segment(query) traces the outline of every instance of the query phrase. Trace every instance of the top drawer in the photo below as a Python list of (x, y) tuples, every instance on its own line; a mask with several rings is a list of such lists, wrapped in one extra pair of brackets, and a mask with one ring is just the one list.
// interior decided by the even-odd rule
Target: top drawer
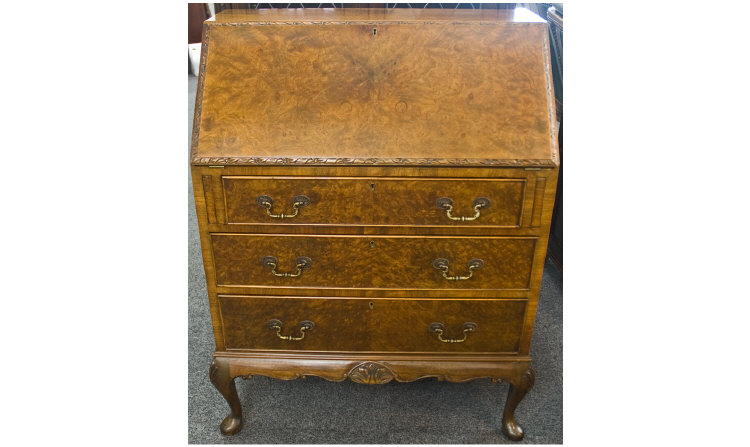
[(334, 178), (222, 176), (225, 195), (227, 224), (383, 225), (396, 226), (473, 226), (520, 227), (526, 183), (525, 179), (388, 178), (338, 177)]

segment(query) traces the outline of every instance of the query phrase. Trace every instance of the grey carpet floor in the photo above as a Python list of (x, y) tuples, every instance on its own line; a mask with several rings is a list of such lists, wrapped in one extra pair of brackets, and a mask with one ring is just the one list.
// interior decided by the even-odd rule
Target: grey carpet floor
[[(495, 384), (486, 379), (457, 384), (427, 379), (410, 383), (393, 382), (379, 386), (368, 386), (351, 382), (333, 383), (313, 377), (302, 380), (284, 381), (257, 376), (250, 380), (235, 379), (244, 414), (244, 429), (232, 438), (221, 435), (218, 424), (228, 413), (228, 405), (208, 380), (208, 371), (214, 346), (192, 189), (189, 181), (189, 386), (188, 391), (189, 443), (194, 444), (297, 444), (301, 443), (360, 444), (420, 443), (441, 444), (513, 444), (500, 433), (500, 419), (508, 388), (506, 383)], [(517, 419), (527, 434), (521, 444), (561, 444), (563, 440), (562, 325), (562, 274), (549, 260), (545, 267), (531, 351), (536, 375), (536, 384), (516, 410)], [(189, 75), (189, 132), (192, 127), (197, 78)]]

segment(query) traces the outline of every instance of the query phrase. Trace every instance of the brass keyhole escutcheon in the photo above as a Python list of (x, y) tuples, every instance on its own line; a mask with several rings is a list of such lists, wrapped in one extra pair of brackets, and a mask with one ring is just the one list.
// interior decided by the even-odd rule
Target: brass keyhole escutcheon
[(370, 241), (369, 244), (370, 248), (374, 248), (375, 244), (375, 242), (374, 241)]
[(372, 310), (374, 307), (374, 303), (372, 302), (369, 303), (369, 308)]
[(371, 190), (374, 191), (375, 187), (375, 185), (376, 184), (372, 183), (370, 185)]

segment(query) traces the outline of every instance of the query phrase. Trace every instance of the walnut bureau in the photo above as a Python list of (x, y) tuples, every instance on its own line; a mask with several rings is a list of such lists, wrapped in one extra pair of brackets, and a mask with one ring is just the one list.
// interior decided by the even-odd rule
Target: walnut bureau
[(431, 377), (456, 382), (485, 378), (511, 383), (499, 428), (512, 440), (524, 435), (514, 416), (515, 408), (535, 383), (529, 352), (546, 250), (558, 171), (555, 109), (546, 22), (525, 10), (328, 9), (286, 10), (228, 10), (205, 22), (191, 154), (191, 168), (216, 349), (209, 376), (232, 410), (220, 425), (223, 434), (234, 434), (242, 428), (242, 410), (233, 379), (261, 375), (288, 380), (312, 374), (328, 380), (378, 384)]

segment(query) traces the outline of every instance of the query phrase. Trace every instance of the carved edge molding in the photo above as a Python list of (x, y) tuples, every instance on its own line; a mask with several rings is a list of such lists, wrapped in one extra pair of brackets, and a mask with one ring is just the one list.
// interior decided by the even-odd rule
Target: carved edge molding
[[(245, 374), (236, 374), (234, 378), (251, 379), (255, 376), (263, 376), (275, 379), (286, 380), (304, 379), (309, 376), (319, 377), (325, 380), (333, 382), (341, 382), (348, 379), (356, 383), (370, 385), (379, 385), (388, 383), (394, 380), (398, 382), (411, 382), (428, 378), (435, 378), (440, 381), (460, 383), (480, 379), (489, 379), (493, 382), (500, 383), (506, 380), (510, 380), (510, 376), (504, 377), (497, 375), (478, 375), (456, 376), (449, 374), (418, 374), (402, 376), (395, 372), (392, 366), (385, 362), (361, 361), (342, 373), (315, 371), (285, 371), (281, 373), (276, 373), (269, 371), (256, 371)], [(213, 362), (210, 369), (211, 380), (214, 381), (218, 367)], [(533, 376), (531, 380), (533, 385)]]
[[(552, 168), (557, 166), (557, 153), (555, 152), (552, 159), (436, 159), (414, 158), (349, 158), (283, 157), (193, 157), (191, 161), (195, 165), (399, 165), (454, 166), (469, 166), (536, 167), (547, 167)], [(194, 140), (193, 149), (197, 148), (197, 131), (194, 131)], [(196, 109), (196, 119), (199, 119), (199, 110)]]

